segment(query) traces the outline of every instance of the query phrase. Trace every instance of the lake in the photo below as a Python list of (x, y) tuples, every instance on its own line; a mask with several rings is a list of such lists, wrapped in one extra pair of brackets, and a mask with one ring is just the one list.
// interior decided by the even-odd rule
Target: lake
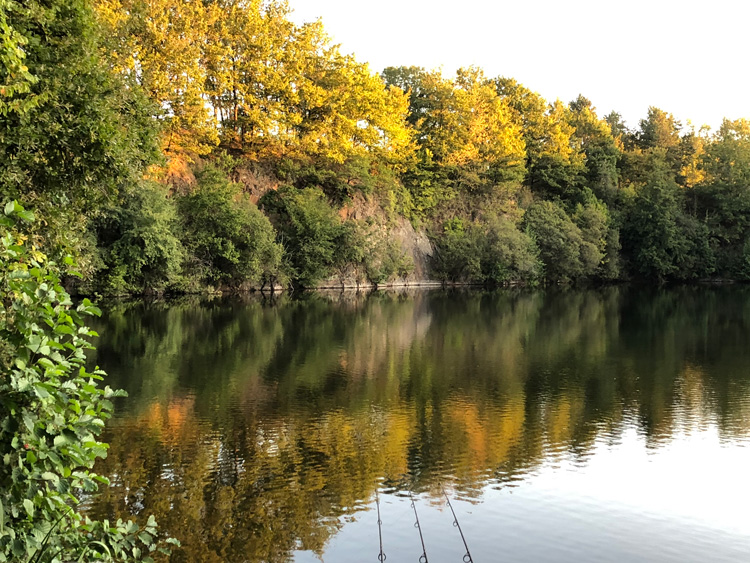
[(85, 504), (92, 515), (103, 518), (156, 516), (160, 526), (183, 542), (170, 560), (182, 562), (377, 562), (382, 549), (389, 562), (461, 562), (734, 562), (750, 560), (750, 286), (654, 288), (619, 286), (593, 289), (341, 293), (117, 303), (109, 306), (94, 327), (102, 334), (94, 360), (110, 374), (107, 384), (127, 390), (104, 436), (112, 448), (97, 470), (110, 477), (113, 485)]

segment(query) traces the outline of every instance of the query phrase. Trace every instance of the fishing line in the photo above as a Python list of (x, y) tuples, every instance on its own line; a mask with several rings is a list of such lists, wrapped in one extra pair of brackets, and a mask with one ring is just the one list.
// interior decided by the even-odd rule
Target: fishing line
[(442, 484), (441, 483), (441, 488), (447, 502), (447, 504), (451, 511), (454, 519), (453, 526), (457, 528), (459, 532), (464, 545), (466, 551), (463, 557), (464, 563), (473, 563), (473, 560), (471, 556), (467, 542), (463, 533), (456, 514), (449, 498)]
[(421, 527), (416, 507), (415, 501), (413, 497), (411, 492), (409, 492), (409, 497), (411, 501), (411, 506), (414, 512), (416, 521), (414, 525), (418, 530), (423, 551), (422, 555), (419, 558), (419, 563), (428, 563), (428, 559), (426, 554), (426, 550)]
[(378, 560), (382, 563), (386, 560), (386, 556), (383, 550), (382, 531), (382, 522), (380, 512), (379, 495), (378, 488), (376, 488), (376, 496), (377, 516), (377, 520), (379, 536), (379, 540), (380, 550), (378, 556)]

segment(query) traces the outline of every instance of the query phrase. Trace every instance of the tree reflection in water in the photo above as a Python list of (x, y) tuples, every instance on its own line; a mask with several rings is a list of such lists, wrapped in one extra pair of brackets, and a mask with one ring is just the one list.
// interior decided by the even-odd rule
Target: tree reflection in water
[(486, 485), (515, 486), (540, 464), (565, 458), (585, 465), (597, 441), (614, 441), (633, 426), (653, 449), (671, 441), (673, 435), (714, 424), (726, 440), (750, 435), (750, 349), (747, 345), (750, 293), (746, 288), (684, 288), (657, 290), (610, 287), (584, 290), (441, 291), (375, 294), (307, 294), (299, 298), (230, 298), (115, 304), (104, 315), (96, 360), (110, 375), (109, 384), (129, 391), (109, 427), (110, 455), (97, 469), (112, 478), (112, 485), (90, 503), (90, 511), (101, 519), (155, 514), (160, 525), (183, 542), (171, 561), (286, 561), (298, 548), (322, 554), (327, 541), (342, 527), (342, 516), (356, 513), (373, 501), (377, 483), (440, 500), (442, 483), (449, 482), (463, 498), (481, 499)]

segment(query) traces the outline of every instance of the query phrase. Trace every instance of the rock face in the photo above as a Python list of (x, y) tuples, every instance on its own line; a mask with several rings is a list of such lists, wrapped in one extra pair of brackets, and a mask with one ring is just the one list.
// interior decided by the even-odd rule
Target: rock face
[(279, 186), (279, 180), (269, 170), (265, 170), (259, 166), (253, 167), (240, 167), (235, 170), (233, 180), (243, 186), (243, 190), (248, 194), (251, 201), (256, 204), (263, 195), (272, 190), (277, 190)]
[[(339, 216), (344, 220), (362, 221), (372, 219), (381, 232), (382, 238), (397, 242), (407, 257), (413, 264), (413, 271), (407, 277), (387, 281), (378, 285), (382, 287), (415, 286), (440, 286), (440, 282), (429, 279), (430, 263), (434, 251), (434, 247), (424, 231), (415, 229), (409, 220), (400, 216), (393, 216), (384, 210), (377, 198), (367, 197), (358, 192), (351, 202), (343, 206), (339, 211)], [(280, 182), (271, 169), (255, 163), (251, 165), (237, 167), (233, 172), (232, 180), (240, 184), (255, 204), (267, 192), (278, 189)], [(350, 266), (318, 284), (318, 289), (372, 288), (377, 286), (368, 280), (364, 272)], [(182, 184), (189, 183), (183, 179)]]
[(430, 279), (430, 262), (434, 253), (434, 247), (424, 231), (415, 229), (409, 220), (403, 217), (388, 218), (386, 213), (375, 200), (357, 196), (353, 202), (343, 207), (339, 213), (343, 220), (358, 220), (375, 219), (378, 224), (382, 225), (383, 235), (389, 239), (398, 243), (408, 259), (413, 263), (413, 270), (408, 276), (377, 284), (370, 282), (364, 273), (350, 267), (323, 281), (316, 286), (320, 289), (365, 288), (381, 287), (440, 286), (441, 282)]
[(407, 279), (414, 282), (423, 281), (429, 281), (430, 261), (434, 253), (434, 248), (432, 244), (424, 231), (417, 231), (409, 221), (402, 217), (398, 221), (397, 227), (391, 231), (392, 235), (400, 242), (403, 249), (412, 258), (414, 265), (414, 269), (411, 275)]
[(194, 174), (189, 162), (185, 158), (175, 157), (170, 159), (164, 167), (158, 171), (157, 178), (169, 187), (172, 193), (184, 194), (189, 192), (196, 186), (197, 182)]

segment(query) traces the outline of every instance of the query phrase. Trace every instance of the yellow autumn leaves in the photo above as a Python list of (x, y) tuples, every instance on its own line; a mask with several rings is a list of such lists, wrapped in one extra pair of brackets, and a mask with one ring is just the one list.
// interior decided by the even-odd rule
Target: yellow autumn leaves
[(386, 88), (367, 66), (339, 52), (326, 35), (320, 23), (297, 26), (288, 19), (289, 7), (283, 2), (220, 0), (206, 3), (181, 0), (98, 0), (97, 8), (110, 33), (107, 48), (117, 70), (134, 78), (160, 107), (166, 122), (163, 147), (167, 152), (208, 152), (220, 142), (253, 158), (292, 156), (329, 159), (336, 162), (369, 152), (392, 158), (409, 152), (411, 137), (405, 126), (407, 104), (403, 92)]

